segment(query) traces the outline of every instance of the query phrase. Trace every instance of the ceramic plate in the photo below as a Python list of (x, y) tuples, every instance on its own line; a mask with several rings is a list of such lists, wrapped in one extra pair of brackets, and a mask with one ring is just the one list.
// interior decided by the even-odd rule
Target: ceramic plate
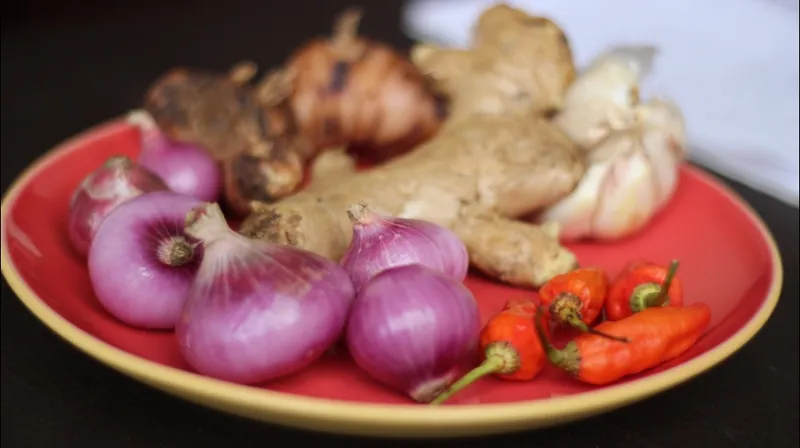
[[(303, 428), (343, 433), (391, 436), (449, 436), (482, 434), (541, 427), (590, 416), (640, 400), (681, 383), (723, 361), (757, 333), (777, 304), (782, 277), (780, 258), (774, 242), (761, 220), (736, 196), (707, 175), (688, 166), (681, 169), (680, 186), (672, 202), (638, 235), (614, 244), (571, 244), (583, 264), (601, 266), (614, 276), (630, 258), (644, 258), (665, 263), (679, 257), (687, 302), (706, 301), (714, 312), (709, 330), (689, 352), (671, 362), (608, 387), (597, 388), (585, 386), (550, 367), (532, 382), (509, 382), (489, 377), (454, 397), (449, 405), (435, 408), (416, 404), (371, 380), (343, 355), (328, 355), (303, 371), (288, 378), (250, 388), (194, 374), (180, 356), (172, 333), (139, 330), (123, 325), (104, 311), (94, 297), (84, 264), (71, 250), (64, 230), (70, 196), (83, 177), (113, 154), (137, 155), (139, 131), (120, 120), (99, 126), (59, 146), (29, 168), (6, 194), (2, 204), (2, 273), (20, 299), (43, 323), (79, 349), (114, 369), (164, 391), (210, 407), (261, 420)], [(530, 294), (473, 275), (466, 282), (478, 300), (485, 320), (511, 297)]]

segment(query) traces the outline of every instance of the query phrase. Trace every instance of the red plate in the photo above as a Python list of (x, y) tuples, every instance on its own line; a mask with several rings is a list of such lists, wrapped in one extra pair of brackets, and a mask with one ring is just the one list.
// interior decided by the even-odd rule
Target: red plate
[[(64, 230), (70, 195), (82, 178), (113, 154), (137, 155), (139, 132), (124, 122), (113, 122), (92, 130), (60, 146), (32, 166), (5, 196), (2, 207), (2, 272), (22, 301), (49, 327), (81, 349), (105, 363), (154, 386), (210, 406), (269, 421), (338, 432), (390, 435), (463, 435), (542, 426), (598, 413), (646, 397), (683, 381), (715, 365), (748, 341), (761, 327), (777, 304), (782, 276), (780, 259), (772, 238), (760, 220), (743, 202), (707, 175), (691, 167), (682, 167), (678, 191), (670, 205), (641, 234), (615, 244), (571, 244), (583, 265), (599, 265), (615, 275), (630, 258), (643, 258), (665, 263), (674, 258), (682, 260), (680, 275), (685, 285), (687, 302), (706, 301), (714, 311), (710, 329), (692, 349), (676, 360), (610, 387), (594, 388), (580, 384), (555, 369), (547, 369), (534, 381), (524, 383), (485, 379), (455, 397), (450, 406), (431, 408), (411, 403), (403, 396), (372, 381), (344, 356), (327, 356), (299, 374), (255, 388), (231, 384), (195, 375), (181, 358), (172, 333), (136, 330), (121, 323), (105, 312), (93, 295), (84, 263), (72, 253)], [(499, 309), (509, 297), (532, 294), (473, 276), (466, 281), (478, 300), (484, 320)]]

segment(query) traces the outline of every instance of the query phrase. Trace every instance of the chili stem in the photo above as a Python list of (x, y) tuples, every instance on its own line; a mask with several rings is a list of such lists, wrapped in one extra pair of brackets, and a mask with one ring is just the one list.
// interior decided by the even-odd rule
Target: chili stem
[[(678, 268), (679, 263), (678, 260), (673, 260), (670, 264), (666, 275), (661, 287), (659, 294), (655, 296), (651, 296), (647, 298), (645, 300), (646, 307), (655, 307), (664, 305), (669, 298), (668, 293)], [(652, 297), (652, 300), (649, 299)]]
[(653, 283), (643, 283), (636, 287), (630, 299), (630, 308), (635, 314), (647, 308), (664, 306), (669, 303), (669, 291), (678, 267), (678, 260), (673, 260), (670, 264), (665, 278), (661, 284)]
[(452, 396), (482, 377), (495, 373), (503, 369), (506, 362), (501, 355), (495, 355), (488, 358), (481, 364), (469, 372), (430, 402), (430, 405), (438, 405), (444, 402)]
[(580, 331), (592, 334), (613, 340), (620, 341), (618, 342), (628, 343), (629, 339), (626, 337), (617, 336), (606, 333), (595, 329), (591, 327), (582, 321), (578, 316), (573, 314), (568, 317), (567, 323), (574, 328)]
[(579, 354), (575, 349), (575, 344), (571, 341), (566, 349), (560, 350), (553, 346), (548, 337), (544, 327), (544, 311), (541, 307), (534, 317), (534, 323), (540, 341), (550, 363), (557, 367), (575, 375), (579, 374), (579, 365), (580, 361)]

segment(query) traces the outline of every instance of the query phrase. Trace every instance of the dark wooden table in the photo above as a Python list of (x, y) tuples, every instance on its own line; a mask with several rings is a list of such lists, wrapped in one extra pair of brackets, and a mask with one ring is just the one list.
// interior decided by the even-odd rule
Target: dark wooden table
[[(16, 3), (17, 14), (4, 2), (2, 34), (2, 190), (34, 159), (66, 137), (137, 105), (147, 84), (168, 67), (178, 64), (223, 69), (240, 59), (251, 58), (266, 67), (280, 63), (291, 49), (311, 35), (328, 31), (333, 16), (348, 2), (299, 0), (276, 2), (233, 0), (211, 1), (64, 2), (52, 15), (43, 14), (56, 8), (51, 1), (38, 0), (34, 3)], [(89, 359), (52, 334), (26, 310), (3, 281), (1, 306), (2, 354), (2, 448), (52, 448), (261, 447), (284, 441), (342, 445), (353, 439), (305, 433), (248, 421), (189, 404), (130, 380)], [(758, 211), (773, 231), (784, 257), (785, 281), (783, 296), (772, 318), (754, 340), (722, 365), (686, 384), (636, 405), (603, 416), (557, 428), (456, 444), (558, 447), (748, 447), (771, 448), (798, 447), (798, 211), (741, 185), (726, 181)], [(411, 42), (398, 30), (400, 2), (368, 2), (363, 31), (405, 49)], [(70, 12), (64, 4), (84, 6)]]

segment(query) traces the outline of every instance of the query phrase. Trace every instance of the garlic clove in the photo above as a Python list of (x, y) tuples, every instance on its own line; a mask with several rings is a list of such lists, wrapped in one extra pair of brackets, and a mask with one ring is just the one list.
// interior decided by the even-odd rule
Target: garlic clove
[(590, 168), (574, 192), (569, 196), (540, 214), (540, 221), (554, 221), (563, 224), (562, 239), (569, 240), (591, 237), (604, 240), (618, 239), (636, 232), (649, 222), (650, 218), (663, 207), (672, 196), (677, 186), (680, 164), (685, 153), (685, 139), (683, 119), (677, 106), (666, 100), (653, 100), (636, 108), (636, 123), (628, 129), (612, 133), (592, 149), (588, 156)]
[(658, 48), (648, 45), (641, 45), (635, 46), (631, 46), (621, 46), (613, 47), (602, 54), (594, 60), (587, 71), (589, 72), (595, 69), (599, 66), (608, 64), (609, 62), (626, 67), (631, 72), (641, 81), (649, 76), (653, 69), (655, 57), (658, 55)]
[(659, 202), (658, 186), (654, 178), (654, 166), (641, 150), (619, 157), (611, 165), (604, 180), (599, 194), (602, 199), (598, 202), (592, 221), (592, 233), (594, 237), (607, 240), (612, 239), (617, 239), (637, 231), (645, 225), (657, 207)]
[(538, 217), (538, 221), (544, 224), (559, 223), (561, 239), (567, 241), (578, 239), (592, 233), (594, 211), (599, 198), (602, 183), (612, 163), (599, 163), (590, 166), (576, 188), (569, 196), (542, 212)]
[(635, 107), (639, 104), (639, 82), (651, 72), (656, 51), (655, 47), (643, 46), (629, 46), (613, 48), (595, 59), (586, 70), (579, 76), (566, 93), (563, 111), (553, 121), (571, 138), (586, 149), (591, 148), (615, 129), (624, 129), (632, 125), (636, 119)]
[(665, 203), (673, 194), (678, 182), (679, 166), (686, 156), (686, 137), (683, 116), (676, 104), (669, 100), (655, 99), (642, 105), (639, 109), (639, 113), (642, 120), (644, 129), (641, 141), (641, 147), (649, 159), (654, 169), (654, 179), (659, 190), (659, 207)]

